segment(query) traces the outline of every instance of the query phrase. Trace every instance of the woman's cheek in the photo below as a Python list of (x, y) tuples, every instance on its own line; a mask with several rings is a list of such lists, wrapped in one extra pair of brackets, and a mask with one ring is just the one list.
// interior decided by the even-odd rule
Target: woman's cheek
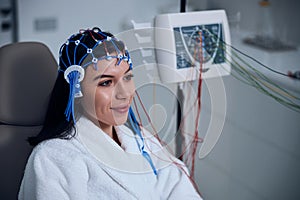
[(132, 95), (134, 95), (136, 87), (135, 89), (135, 85), (133, 81), (130, 81), (127, 85), (127, 89), (129, 90)]
[(110, 108), (111, 104), (112, 95), (110, 91), (104, 89), (102, 90), (99, 89), (96, 94), (95, 97), (95, 105), (97, 112), (99, 111), (103, 113), (104, 112), (108, 109)]
[(81, 104), (83, 108), (85, 113), (89, 114), (91, 116), (96, 117), (95, 108), (95, 98), (97, 91), (97, 87), (94, 86), (88, 83), (85, 83), (85, 81), (82, 85), (82, 90), (83, 96), (81, 98)]
[(92, 116), (95, 116), (95, 98), (93, 98), (95, 94), (95, 93), (90, 92), (86, 92), (83, 96), (81, 102), (83, 108), (86, 113)]

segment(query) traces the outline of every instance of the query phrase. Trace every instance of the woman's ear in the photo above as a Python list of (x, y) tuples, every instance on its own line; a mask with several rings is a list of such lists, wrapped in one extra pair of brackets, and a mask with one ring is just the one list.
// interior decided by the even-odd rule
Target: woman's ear
[(75, 98), (75, 100), (74, 101), (76, 102), (74, 102), (76, 106), (77, 105), (81, 105), (81, 98)]

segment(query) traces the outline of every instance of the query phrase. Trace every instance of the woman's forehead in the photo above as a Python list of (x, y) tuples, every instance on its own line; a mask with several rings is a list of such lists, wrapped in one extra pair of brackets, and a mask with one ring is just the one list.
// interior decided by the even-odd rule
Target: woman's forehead
[(129, 68), (129, 64), (126, 62), (121, 62), (118, 66), (117, 63), (117, 59), (113, 59), (111, 60), (104, 60), (98, 61), (97, 65), (97, 69), (96, 71), (93, 65), (93, 64), (88, 66), (86, 70), (86, 76), (93, 77), (97, 77), (97, 76), (105, 74), (106, 75), (111, 75), (113, 76), (122, 75), (127, 72)]

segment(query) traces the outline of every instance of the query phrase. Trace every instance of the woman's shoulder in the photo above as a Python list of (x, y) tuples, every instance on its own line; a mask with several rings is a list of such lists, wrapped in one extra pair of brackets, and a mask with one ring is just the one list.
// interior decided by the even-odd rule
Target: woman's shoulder
[(37, 161), (42, 162), (73, 162), (85, 153), (83, 148), (79, 141), (75, 138), (67, 139), (53, 138), (55, 139), (49, 139), (42, 142), (36, 146), (34, 148), (30, 156), (29, 161), (30, 163), (30, 159), (33, 162)]
[(67, 150), (71, 150), (75, 151), (79, 149), (78, 148), (79, 144), (77, 139), (75, 138), (62, 139), (60, 138), (53, 138), (44, 141), (40, 143), (36, 146), (34, 147), (34, 151), (38, 151), (37, 152), (41, 151), (45, 151), (49, 150), (54, 151), (60, 151), (64, 149)]
[(24, 174), (20, 190), (20, 196), (25, 195), (31, 198), (35, 196), (37, 190), (41, 198), (50, 199), (51, 193), (49, 192), (56, 192), (56, 195), (61, 195), (62, 199), (66, 194), (72, 196), (73, 192), (78, 192), (79, 190), (74, 191), (70, 189), (65, 189), (67, 188), (76, 186), (81, 187), (81, 185), (89, 180), (89, 174), (87, 156), (81, 151), (80, 146), (75, 138), (67, 140), (63, 139), (51, 139), (43, 141), (34, 148), (27, 162), (24, 172)]

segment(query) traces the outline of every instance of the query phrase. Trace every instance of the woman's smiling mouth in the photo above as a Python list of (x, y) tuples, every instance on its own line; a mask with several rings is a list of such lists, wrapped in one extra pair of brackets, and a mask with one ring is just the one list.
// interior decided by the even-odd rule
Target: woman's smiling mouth
[(124, 104), (122, 105), (111, 107), (111, 109), (119, 113), (123, 114), (124, 113), (128, 113), (129, 108), (129, 104)]

